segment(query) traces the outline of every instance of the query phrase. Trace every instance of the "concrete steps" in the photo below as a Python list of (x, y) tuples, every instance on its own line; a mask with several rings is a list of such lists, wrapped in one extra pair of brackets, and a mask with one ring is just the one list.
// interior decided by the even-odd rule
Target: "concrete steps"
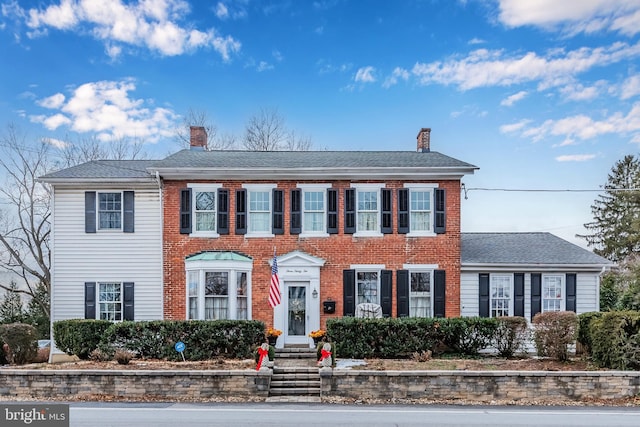
[(321, 382), (318, 368), (316, 364), (316, 353), (313, 349), (297, 347), (287, 347), (283, 349), (276, 349), (273, 372), (271, 379), (269, 395), (266, 402), (320, 402)]

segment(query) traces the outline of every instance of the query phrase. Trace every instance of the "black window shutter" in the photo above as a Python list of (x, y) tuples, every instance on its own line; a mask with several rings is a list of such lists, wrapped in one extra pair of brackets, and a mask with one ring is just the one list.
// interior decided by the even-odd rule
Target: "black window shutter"
[(405, 234), (409, 233), (410, 229), (409, 216), (409, 189), (398, 189), (398, 234)]
[(85, 282), (85, 319), (96, 319), (96, 282)]
[(123, 232), (128, 233), (134, 233), (135, 215), (135, 195), (134, 191), (124, 191), (123, 194), (124, 201), (123, 205), (124, 209), (123, 222)]
[(381, 270), (381, 306), (383, 317), (390, 317), (392, 313), (392, 270)]
[(396, 282), (397, 287), (396, 291), (397, 307), (397, 317), (409, 317), (409, 292), (410, 288), (409, 281), (409, 270), (398, 270), (396, 273)]
[(434, 270), (434, 317), (445, 317), (446, 312), (445, 311), (446, 285), (446, 276), (444, 270)]
[(299, 189), (292, 189), (290, 195), (291, 199), (290, 204), (290, 234), (301, 234), (301, 223), (302, 219), (301, 204), (302, 191)]
[(228, 189), (219, 188), (217, 191), (217, 232), (221, 235), (225, 235), (229, 234), (229, 193)]
[(272, 233), (275, 234), (280, 235), (284, 234), (284, 194), (283, 190), (273, 189), (272, 192), (272, 207), (273, 205), (272, 214), (273, 219), (272, 222)]
[(336, 189), (327, 189), (327, 232), (330, 234), (338, 234), (338, 193)]
[(541, 312), (541, 273), (532, 273), (531, 276), (531, 320), (537, 313)]
[(479, 273), (479, 317), (490, 317), (490, 277), (488, 273)]
[(382, 207), (381, 226), (381, 230), (383, 234), (389, 234), (393, 232), (393, 223), (392, 219), (393, 215), (392, 208), (392, 190), (386, 188), (381, 190)]
[(345, 190), (345, 217), (344, 234), (352, 234), (356, 232), (356, 190), (351, 188)]
[(577, 277), (575, 273), (566, 274), (566, 308), (565, 306), (566, 311), (571, 311), (576, 312), (577, 307), (576, 306)]
[(246, 234), (247, 230), (247, 223), (246, 200), (246, 189), (240, 189), (236, 191), (236, 215), (235, 234), (240, 235)]
[(85, 233), (96, 233), (96, 191), (86, 191), (85, 194)]
[(524, 317), (524, 304), (525, 300), (524, 289), (524, 273), (514, 273), (514, 308), (513, 312), (514, 316), (519, 316)]
[(446, 213), (445, 204), (446, 196), (445, 189), (435, 189), (434, 193), (435, 195), (435, 217), (434, 230), (436, 234), (444, 234), (446, 231)]
[(180, 195), (180, 234), (190, 234), (192, 230), (191, 219), (191, 201), (192, 193), (190, 188), (181, 190)]
[(343, 316), (355, 316), (355, 270), (343, 270)]
[(127, 320), (131, 321), (135, 320), (134, 317), (134, 282), (123, 282), (124, 289), (123, 294), (123, 320)]

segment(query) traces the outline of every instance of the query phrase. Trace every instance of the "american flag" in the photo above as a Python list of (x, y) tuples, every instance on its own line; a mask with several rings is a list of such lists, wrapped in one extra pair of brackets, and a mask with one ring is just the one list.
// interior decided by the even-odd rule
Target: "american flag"
[(269, 291), (269, 305), (273, 308), (280, 304), (281, 300), (280, 293), (280, 284), (278, 275), (277, 256), (274, 250), (274, 257), (272, 267), (272, 271), (270, 284)]

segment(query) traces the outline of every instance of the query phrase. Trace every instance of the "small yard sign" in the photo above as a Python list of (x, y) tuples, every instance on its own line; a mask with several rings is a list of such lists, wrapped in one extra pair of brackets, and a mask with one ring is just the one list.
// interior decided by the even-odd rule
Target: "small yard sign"
[(185, 360), (184, 353), (183, 353), (185, 349), (185, 344), (181, 341), (177, 341), (174, 347), (176, 351), (180, 353), (183, 359), (184, 362)]

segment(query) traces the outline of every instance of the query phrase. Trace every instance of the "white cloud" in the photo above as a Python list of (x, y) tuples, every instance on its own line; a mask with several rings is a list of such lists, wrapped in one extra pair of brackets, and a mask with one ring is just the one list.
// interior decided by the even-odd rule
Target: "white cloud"
[(409, 71), (399, 67), (396, 67), (393, 71), (391, 75), (386, 78), (383, 84), (383, 88), (388, 88), (398, 83), (398, 80), (402, 80), (406, 81), (409, 79), (410, 75)]
[(107, 54), (113, 59), (123, 52), (119, 46), (123, 44), (139, 47), (145, 47), (164, 56), (180, 55), (201, 48), (212, 48), (218, 52), (226, 62), (230, 60), (231, 54), (239, 52), (241, 43), (230, 36), (220, 36), (213, 28), (203, 31), (192, 28), (192, 24), (184, 22), (184, 18), (190, 11), (190, 5), (184, 0), (141, 0), (125, 3), (121, 0), (61, 0), (60, 4), (37, 9), (33, 8), (21, 13), (13, 11), (13, 15), (19, 18), (23, 15), (30, 30), (27, 35), (34, 37), (44, 35), (49, 28), (78, 32), (80, 34), (89, 33), (105, 43)]
[(65, 99), (65, 95), (59, 93), (43, 99), (38, 101), (37, 104), (45, 108), (52, 109), (56, 109), (60, 107), (64, 103)]
[(571, 145), (575, 143), (579, 140), (587, 140), (610, 134), (628, 137), (632, 140), (636, 140), (640, 135), (640, 102), (633, 105), (628, 113), (615, 112), (601, 118), (595, 119), (586, 115), (582, 114), (567, 117), (557, 120), (547, 120), (539, 126), (528, 127), (524, 126), (514, 131), (521, 131), (520, 136), (530, 138), (534, 141), (538, 141), (552, 137), (559, 137), (564, 138), (564, 142), (560, 145)]
[(216, 4), (215, 13), (218, 18), (223, 20), (228, 18), (229, 16), (229, 11), (225, 4), (221, 2), (220, 2)]
[(509, 107), (514, 105), (517, 102), (523, 99), (528, 95), (528, 91), (521, 91), (509, 96), (501, 101), (500, 105)]
[(640, 56), (640, 42), (633, 45), (617, 42), (605, 47), (591, 48), (580, 48), (572, 51), (556, 50), (541, 56), (532, 51), (519, 56), (508, 56), (501, 50), (478, 49), (461, 58), (455, 56), (443, 61), (428, 63), (416, 63), (412, 70), (420, 84), (427, 85), (433, 83), (448, 85), (456, 85), (462, 90), (488, 86), (508, 86), (513, 84), (540, 81), (540, 88), (546, 88), (571, 81), (574, 76), (596, 67), (601, 67)]
[(597, 156), (594, 154), (577, 154), (575, 155), (562, 155), (555, 158), (556, 161), (561, 162), (582, 162), (594, 159)]
[(569, 84), (563, 87), (559, 90), (562, 95), (566, 98), (573, 101), (582, 101), (594, 99), (599, 95), (601, 91), (606, 85), (606, 81), (597, 81), (594, 85), (590, 86), (585, 86), (579, 83)]
[(274, 66), (270, 64), (265, 61), (260, 61), (259, 66), (258, 64), (257, 71), (260, 72), (261, 72), (274, 69)]
[(63, 149), (70, 145), (68, 142), (53, 138), (44, 138), (42, 141), (43, 143), (48, 144), (56, 148)]
[(502, 125), (499, 129), (501, 133), (515, 133), (523, 129), (528, 124), (532, 121), (528, 119), (525, 119), (518, 122), (512, 124)]
[(371, 66), (366, 66), (368, 67), (363, 67), (357, 70), (354, 80), (356, 82), (367, 83), (372, 83), (376, 81), (374, 74), (375, 68)]
[(598, 31), (616, 31), (628, 35), (634, 35), (640, 31), (640, 3), (636, 0), (592, 0), (570, 1), (544, 0), (499, 0), (499, 20), (504, 24), (510, 27), (516, 27), (530, 25), (541, 27), (550, 30), (559, 29), (573, 34), (581, 32), (590, 33)]
[(474, 39), (469, 40), (468, 44), (473, 45), (482, 44), (486, 43), (486, 41), (482, 39), (476, 38), (472, 38)]
[(635, 96), (640, 95), (640, 75), (634, 75), (625, 80), (621, 87), (621, 97), (623, 100), (631, 98)]
[[(124, 80), (122, 81), (101, 81), (83, 84), (75, 89), (68, 98), (61, 99), (57, 94), (39, 101), (38, 105), (57, 110), (55, 114), (47, 115), (31, 116), (31, 121), (43, 124), (48, 130), (55, 130), (64, 125), (76, 132), (97, 134), (100, 139), (105, 140), (122, 137), (131, 137), (140, 138), (150, 142), (154, 142), (163, 137), (171, 137), (177, 117), (172, 111), (164, 108), (150, 108), (151, 101), (131, 98), (129, 93), (136, 89), (135, 80)], [(52, 98), (59, 102), (51, 102)]]

